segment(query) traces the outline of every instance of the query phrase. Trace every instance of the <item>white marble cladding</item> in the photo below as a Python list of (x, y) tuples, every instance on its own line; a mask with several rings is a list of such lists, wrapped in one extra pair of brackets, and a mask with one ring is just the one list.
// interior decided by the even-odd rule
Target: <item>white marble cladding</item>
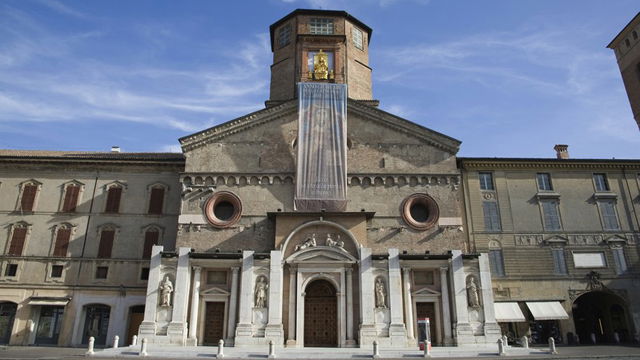
[(640, 233), (603, 233), (575, 234), (555, 233), (553, 234), (515, 234), (514, 237), (516, 246), (539, 246), (544, 245), (547, 241), (557, 239), (565, 241), (565, 244), (571, 246), (597, 246), (611, 238), (615, 237), (626, 240), (628, 245), (634, 245), (640, 242)]

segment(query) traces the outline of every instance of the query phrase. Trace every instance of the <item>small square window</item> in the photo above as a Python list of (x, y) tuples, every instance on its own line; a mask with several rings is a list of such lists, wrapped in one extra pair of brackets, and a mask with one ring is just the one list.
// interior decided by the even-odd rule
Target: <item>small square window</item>
[(352, 40), (354, 44), (355, 47), (361, 50), (363, 50), (364, 46), (363, 45), (363, 32), (357, 28), (353, 28), (352, 33)]
[(145, 280), (145, 281), (149, 279), (149, 273), (150, 269), (147, 267), (143, 267), (141, 270), (140, 276), (140, 280)]
[(551, 178), (549, 173), (538, 173), (537, 175), (538, 189), (542, 191), (552, 191), (553, 189), (551, 181)]
[(281, 27), (278, 33), (278, 45), (279, 47), (283, 47), (289, 44), (291, 39), (292, 28), (291, 23), (290, 23)]
[(479, 174), (480, 186), (481, 190), (492, 190), (496, 189), (494, 187), (492, 173), (488, 172), (480, 172)]
[(61, 265), (53, 265), (51, 268), (51, 273), (50, 277), (53, 278), (61, 278), (62, 276), (63, 270), (63, 266)]
[(329, 18), (311, 18), (309, 25), (309, 30), (311, 34), (326, 35), (332, 35), (334, 32), (333, 19)]
[(7, 264), (5, 269), (5, 273), (4, 276), (9, 277), (15, 277), (17, 273), (18, 264)]
[(595, 173), (593, 175), (596, 191), (609, 191), (610, 189), (608, 183), (606, 174), (602, 173)]
[(108, 274), (108, 267), (106, 266), (98, 266), (96, 269), (95, 278), (98, 279), (106, 279)]
[(226, 285), (227, 283), (227, 272), (225, 271), (208, 271), (207, 274), (207, 284), (222, 285)]

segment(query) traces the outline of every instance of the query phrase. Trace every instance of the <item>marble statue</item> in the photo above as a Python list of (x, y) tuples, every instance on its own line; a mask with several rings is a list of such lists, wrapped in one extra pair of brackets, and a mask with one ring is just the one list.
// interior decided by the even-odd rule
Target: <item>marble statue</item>
[(376, 308), (380, 308), (385, 309), (387, 308), (386, 303), (386, 293), (384, 283), (382, 279), (383, 278), (377, 278), (375, 285), (375, 300)]
[(469, 307), (476, 308), (480, 307), (480, 302), (478, 288), (475, 277), (471, 276), (467, 282), (467, 286), (466, 288), (467, 292), (468, 304)]
[(311, 247), (316, 247), (317, 245), (316, 238), (316, 234), (314, 233), (310, 236), (312, 237), (307, 237), (303, 243), (298, 245), (295, 247), (295, 251), (297, 251), (305, 249)]
[(267, 304), (268, 289), (269, 287), (264, 277), (265, 276), (260, 276), (256, 284), (254, 298), (255, 296), (255, 308), (265, 308)]
[(161, 297), (160, 306), (164, 306), (169, 307), (171, 306), (171, 294), (172, 294), (174, 290), (172, 282), (170, 280), (168, 275), (166, 275), (164, 280), (161, 284), (159, 289)]
[(344, 246), (344, 242), (340, 240), (340, 235), (337, 235), (337, 240), (333, 240), (332, 235), (331, 233), (328, 233), (326, 239), (326, 245), (330, 247), (334, 247), (343, 248)]

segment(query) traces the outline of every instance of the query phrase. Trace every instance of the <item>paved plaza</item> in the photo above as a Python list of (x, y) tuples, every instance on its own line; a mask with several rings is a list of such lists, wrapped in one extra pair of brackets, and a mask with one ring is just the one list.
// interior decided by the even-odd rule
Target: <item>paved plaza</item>
[[(537, 347), (526, 349), (515, 347), (507, 348), (507, 356), (498, 356), (497, 347), (472, 346), (468, 347), (433, 347), (432, 358), (443, 358), (469, 359), (482, 358), (489, 359), (493, 358), (508, 359), (640, 359), (640, 346), (582, 346), (558, 347), (558, 354), (554, 355), (549, 353), (547, 348)], [(303, 349), (282, 348), (276, 350), (276, 359), (372, 359), (372, 349), (307, 348)], [(0, 359), (70, 359), (85, 358), (86, 349), (74, 348), (21, 347), (12, 346), (0, 348)], [(149, 346), (147, 359), (214, 359), (217, 355), (217, 347), (185, 347)], [(140, 346), (114, 349), (97, 349), (92, 357), (98, 359), (131, 359), (140, 358), (139, 354)], [(265, 347), (263, 352), (258, 349), (224, 348), (225, 359), (267, 359), (269, 349)], [(380, 349), (380, 359), (417, 359), (422, 358), (422, 352), (415, 350), (390, 350)]]

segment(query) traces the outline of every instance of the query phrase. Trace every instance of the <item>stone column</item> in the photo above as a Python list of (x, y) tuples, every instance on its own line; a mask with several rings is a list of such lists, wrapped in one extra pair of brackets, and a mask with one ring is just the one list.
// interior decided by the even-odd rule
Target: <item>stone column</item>
[(359, 249), (360, 259), (360, 312), (361, 316), (360, 333), (360, 347), (371, 345), (377, 337), (377, 333), (374, 322), (374, 291), (373, 274), (371, 254), (372, 252), (370, 248), (363, 248), (365, 247)]
[(289, 264), (289, 299), (288, 310), (289, 308), (288, 317), (288, 327), (287, 346), (294, 346), (296, 343), (295, 337), (296, 329), (296, 295), (297, 297), (296, 281), (297, 273), (295, 264)]
[(484, 320), (485, 322), (484, 327), (485, 339), (487, 343), (495, 343), (501, 335), (501, 330), (495, 319), (495, 313), (493, 295), (490, 267), (488, 256), (485, 252), (479, 256), (480, 283), (480, 287), (482, 299), (482, 303), (484, 312)]
[(443, 321), (444, 333), (444, 345), (451, 345), (453, 344), (451, 324), (450, 307), (449, 297), (448, 276), (448, 266), (440, 267), (441, 296), (442, 306)]
[(453, 276), (454, 302), (455, 306), (456, 316), (455, 332), (458, 345), (472, 344), (475, 343), (475, 338), (473, 334), (473, 331), (469, 323), (468, 306), (466, 288), (466, 275), (464, 271), (464, 265), (462, 257), (462, 252), (459, 250), (453, 250), (452, 253), (452, 263), (451, 261)]
[[(410, 339), (415, 340), (414, 328), (414, 324), (415, 320), (413, 315), (413, 311), (411, 289), (411, 268), (405, 267), (403, 269), (404, 295), (404, 299), (405, 321), (407, 332), (407, 337)], [(416, 345), (415, 341), (411, 341), (411, 346)]]
[(252, 328), (252, 311), (253, 289), (253, 257), (254, 251), (246, 250), (243, 253), (242, 272), (240, 292), (239, 313), (239, 321), (236, 328), (236, 335), (235, 344), (238, 345), (250, 344), (253, 333)]
[(389, 269), (389, 286), (388, 293), (391, 321), (389, 329), (389, 335), (391, 339), (391, 345), (395, 347), (406, 347), (407, 337), (405, 326), (403, 319), (402, 292), (402, 285), (399, 255), (399, 250), (394, 248), (388, 249), (389, 257), (388, 265)]
[(346, 288), (346, 278), (345, 269), (341, 269), (340, 274), (340, 288), (338, 296), (339, 298), (339, 310), (338, 315), (340, 330), (339, 338), (340, 340), (340, 346), (344, 346), (346, 343), (346, 302), (345, 298)]
[(346, 313), (347, 311), (346, 328), (347, 333), (346, 336), (346, 345), (351, 346), (355, 346), (355, 341), (353, 335), (353, 274), (352, 276), (353, 271), (351, 267), (346, 269), (346, 288), (347, 304)]
[(282, 321), (283, 278), (282, 259), (282, 252), (278, 250), (272, 250), (270, 254), (270, 270), (268, 308), (268, 323), (265, 330), (265, 337), (274, 341), (275, 344), (280, 345), (284, 344), (284, 333)]
[(190, 277), (189, 254), (192, 249), (185, 247), (178, 248), (178, 263), (174, 287), (173, 301), (172, 305), (173, 307), (172, 320), (168, 327), (167, 333), (172, 344), (179, 344), (184, 345), (187, 337), (187, 312), (189, 293), (190, 281)]
[(235, 266), (231, 268), (232, 272), (231, 290), (229, 302), (228, 318), (227, 331), (227, 339), (226, 343), (230, 345), (230, 344), (234, 338), (235, 333), (236, 321), (237, 305), (238, 299), (238, 283), (239, 267)]
[(193, 276), (193, 286), (191, 296), (191, 309), (189, 325), (189, 342), (191, 346), (197, 346), (197, 322), (199, 313), (200, 293), (201, 267), (195, 265), (193, 268), (194, 275)]
[(163, 250), (163, 246), (153, 246), (150, 261), (150, 266), (146, 297), (145, 306), (144, 319), (139, 328), (139, 336), (146, 336), (155, 335), (156, 331), (156, 314), (158, 302), (158, 293), (157, 293), (160, 282), (161, 272), (161, 254)]
[(297, 274), (296, 299), (296, 347), (304, 347), (304, 294), (302, 287), (302, 273), (298, 270)]

